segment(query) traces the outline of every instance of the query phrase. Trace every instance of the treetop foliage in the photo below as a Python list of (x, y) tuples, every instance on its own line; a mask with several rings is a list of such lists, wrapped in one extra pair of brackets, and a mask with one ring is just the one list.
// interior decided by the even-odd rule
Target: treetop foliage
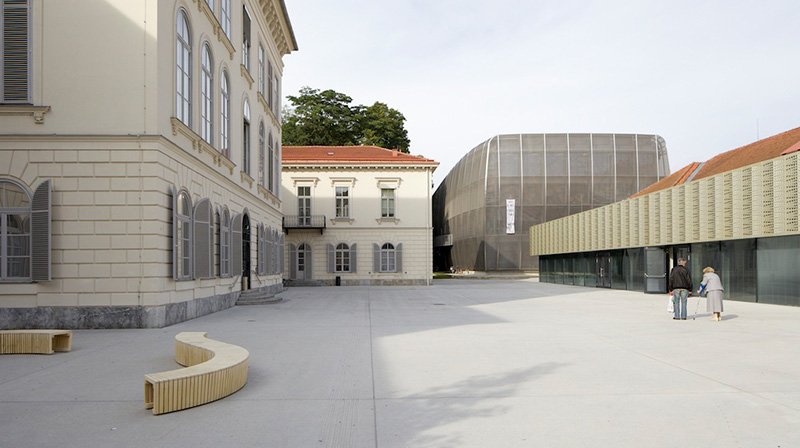
[(370, 106), (352, 105), (352, 97), (330, 89), (322, 91), (308, 87), (302, 87), (298, 96), (288, 96), (290, 105), (285, 108), (282, 121), (282, 141), (283, 145), (302, 146), (333, 146), (372, 145), (408, 153), (410, 144), (407, 131), (404, 126), (405, 118), (400, 112), (381, 102), (376, 102)]

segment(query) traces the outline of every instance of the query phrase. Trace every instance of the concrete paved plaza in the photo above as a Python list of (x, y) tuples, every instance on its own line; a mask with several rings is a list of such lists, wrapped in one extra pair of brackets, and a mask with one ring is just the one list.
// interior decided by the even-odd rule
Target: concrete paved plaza
[[(364, 287), (292, 288), (281, 294), (287, 300), (275, 305), (236, 308), (163, 329), (74, 331), (73, 352), (50, 355), (0, 355), (0, 447), (456, 447), (800, 447), (800, 309), (727, 301), (724, 322), (712, 322), (704, 311), (695, 321), (673, 321), (666, 311), (666, 296), (545, 284), (530, 280), (441, 280), (431, 287)], [(177, 368), (173, 358), (173, 336), (180, 331), (207, 331), (210, 338), (243, 346), (251, 352), (249, 381), (245, 388), (225, 399), (195, 408), (156, 417), (143, 407), (143, 374)], [(697, 300), (690, 299), (690, 314)]]

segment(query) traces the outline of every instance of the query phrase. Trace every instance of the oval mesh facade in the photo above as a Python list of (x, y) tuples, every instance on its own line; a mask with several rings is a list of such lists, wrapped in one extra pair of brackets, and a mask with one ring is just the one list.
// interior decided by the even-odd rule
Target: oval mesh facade
[(495, 136), (473, 148), (457, 163), (434, 193), (433, 211), (435, 270), (513, 271), (538, 269), (538, 258), (528, 255), (530, 226), (622, 200), (670, 174), (665, 140), (657, 135), (629, 134), (509, 134)]

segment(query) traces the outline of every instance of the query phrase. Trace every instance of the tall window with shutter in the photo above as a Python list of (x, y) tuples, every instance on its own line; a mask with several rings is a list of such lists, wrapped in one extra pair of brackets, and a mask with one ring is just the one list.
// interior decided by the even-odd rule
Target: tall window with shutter
[(231, 234), (230, 212), (225, 206), (220, 213), (219, 240), (220, 248), (219, 252), (220, 258), (220, 277), (228, 277), (231, 275), (230, 270), (230, 256)]
[(246, 7), (243, 6), (243, 15), (242, 30), (243, 34), (242, 41), (242, 64), (249, 73), (250, 70), (250, 55), (249, 51), (251, 42), (251, 21), (250, 16), (247, 11)]
[(275, 177), (275, 156), (273, 142), (273, 135), (271, 130), (268, 137), (268, 174), (267, 172), (268, 185), (267, 187), (269, 191), (274, 193), (275, 183), (274, 181)]
[(245, 98), (243, 105), (243, 121), (242, 130), (243, 134), (242, 153), (242, 171), (250, 176), (250, 109), (249, 102)]
[(220, 82), (220, 138), (219, 147), (221, 152), (226, 158), (230, 159), (230, 132), (231, 128), (230, 107), (230, 98), (229, 81), (227, 72), (223, 71)]
[(213, 144), (213, 113), (214, 95), (213, 88), (214, 84), (213, 75), (214, 63), (209, 44), (207, 43), (203, 45), (201, 57), (201, 137), (210, 144)]
[(211, 220), (212, 216), (212, 208), (209, 199), (205, 198), (197, 202), (194, 208), (193, 221), (193, 251), (194, 279), (204, 279), (213, 277), (212, 224)]
[(31, 9), (30, 0), (2, 0), (2, 7), (0, 11), (0, 23), (2, 23), (2, 47), (0, 57), (2, 61), (2, 78), (0, 78), (0, 103), (30, 103), (30, 81), (31, 77), (30, 68), (31, 54), (30, 21)]
[(265, 184), (267, 177), (265, 170), (266, 170), (265, 161), (265, 130), (263, 121), (259, 123), (258, 140), (259, 161), (258, 170), (258, 184), (262, 186), (266, 186)]
[(259, 44), (258, 55), (258, 91), (263, 97), (265, 94), (265, 51), (263, 46)]

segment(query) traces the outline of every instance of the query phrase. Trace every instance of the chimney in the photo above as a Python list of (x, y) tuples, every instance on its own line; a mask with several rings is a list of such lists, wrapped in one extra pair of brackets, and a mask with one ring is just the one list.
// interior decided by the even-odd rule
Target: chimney
[(392, 156), (394, 157), (398, 157), (399, 152), (396, 150), (392, 150)]

